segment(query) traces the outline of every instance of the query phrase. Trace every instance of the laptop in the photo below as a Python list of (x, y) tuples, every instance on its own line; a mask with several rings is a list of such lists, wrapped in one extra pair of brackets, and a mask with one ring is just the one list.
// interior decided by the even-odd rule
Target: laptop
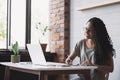
[(49, 66), (47, 65), (52, 66), (67, 66), (67, 64), (63, 63), (51, 62), (47, 62), (45, 58), (44, 54), (42, 50), (42, 47), (38, 44), (27, 44), (27, 48), (32, 62), (32, 64), (39, 65), (43, 66), (41, 65), (45, 66)]

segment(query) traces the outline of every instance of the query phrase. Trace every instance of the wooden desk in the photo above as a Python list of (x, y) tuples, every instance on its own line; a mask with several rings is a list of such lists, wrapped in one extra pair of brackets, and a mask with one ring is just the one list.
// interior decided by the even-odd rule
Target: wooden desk
[(43, 66), (30, 64), (26, 62), (15, 63), (7, 62), (1, 62), (0, 64), (6, 66), (4, 80), (9, 80), (10, 78), (10, 70), (14, 70), (24, 72), (33, 74), (38, 75), (38, 80), (45, 80), (46, 77), (44, 76), (51, 75), (55, 75), (59, 74), (57, 75), (64, 74), (86, 74), (87, 76), (86, 75), (86, 80), (91, 80), (90, 77), (90, 71), (91, 69), (95, 69), (98, 67), (94, 66), (69, 66), (65, 67), (59, 66)]

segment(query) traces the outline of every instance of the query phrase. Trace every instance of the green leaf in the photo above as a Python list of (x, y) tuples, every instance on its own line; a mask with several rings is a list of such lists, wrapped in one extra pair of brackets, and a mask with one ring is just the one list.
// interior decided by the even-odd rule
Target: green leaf
[(18, 45), (19, 47), (17, 40), (14, 45), (13, 43), (12, 46), (12, 50), (14, 54), (14, 55), (18, 55), (19, 53), (19, 49)]

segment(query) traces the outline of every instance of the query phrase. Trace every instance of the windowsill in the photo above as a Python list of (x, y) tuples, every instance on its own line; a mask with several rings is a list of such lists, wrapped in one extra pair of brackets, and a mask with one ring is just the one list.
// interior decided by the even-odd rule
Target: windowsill
[[(0, 49), (0, 54), (8, 54), (12, 52), (12, 50), (8, 49)], [(20, 54), (24, 54), (28, 53), (28, 51), (24, 49), (20, 49)]]

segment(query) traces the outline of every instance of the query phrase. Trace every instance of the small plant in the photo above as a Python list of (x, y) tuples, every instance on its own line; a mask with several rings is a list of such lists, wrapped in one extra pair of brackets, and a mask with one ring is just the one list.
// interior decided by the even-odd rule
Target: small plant
[(43, 52), (45, 52), (46, 51), (47, 43), (46, 43), (47, 31), (50, 31), (49, 27), (43, 24), (40, 23), (42, 22), (37, 22), (36, 26), (35, 27), (37, 31), (39, 42), (42, 48)]
[(18, 41), (17, 41), (13, 44), (12, 45), (12, 50), (14, 54), (14, 55), (18, 55), (19, 53), (19, 48)]
[(47, 31), (51, 29), (48, 28), (48, 26), (45, 26), (40, 23), (42, 22), (39, 22), (36, 24), (36, 28), (39, 32), (39, 34), (40, 32), (43, 37)]

